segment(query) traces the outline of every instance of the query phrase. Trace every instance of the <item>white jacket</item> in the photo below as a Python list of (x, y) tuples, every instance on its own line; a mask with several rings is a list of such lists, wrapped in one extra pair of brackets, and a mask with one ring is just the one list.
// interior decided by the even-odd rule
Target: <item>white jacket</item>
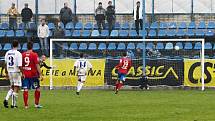
[(42, 38), (46, 38), (49, 37), (49, 27), (45, 24), (43, 27), (41, 23), (38, 27), (38, 29), (37, 33), (38, 37)]
[[(139, 11), (139, 19), (143, 19), (142, 8), (142, 6), (140, 6)], [(135, 6), (134, 9), (134, 20), (136, 20), (136, 14), (137, 6)]]

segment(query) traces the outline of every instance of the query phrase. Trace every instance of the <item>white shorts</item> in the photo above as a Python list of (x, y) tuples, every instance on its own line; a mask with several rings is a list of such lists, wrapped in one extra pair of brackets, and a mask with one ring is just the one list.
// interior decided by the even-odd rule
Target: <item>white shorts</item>
[(22, 86), (21, 77), (21, 73), (19, 72), (9, 72), (8, 74), (11, 86), (20, 86), (21, 87)]
[(78, 76), (78, 81), (83, 82), (85, 81), (87, 76), (83, 75), (85, 76)]

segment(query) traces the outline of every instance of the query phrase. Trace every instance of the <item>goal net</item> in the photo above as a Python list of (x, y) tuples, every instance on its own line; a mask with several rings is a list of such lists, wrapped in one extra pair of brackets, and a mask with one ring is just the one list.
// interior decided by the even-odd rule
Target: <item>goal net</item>
[(77, 82), (76, 72), (73, 71), (73, 66), (75, 59), (79, 58), (79, 53), (84, 53), (85, 57), (89, 59), (93, 66), (93, 72), (88, 72), (88, 75), (85, 86), (101, 86), (101, 87), (114, 85), (117, 78), (117, 70), (115, 70), (115, 67), (118, 63), (121, 56), (123, 52), (126, 52), (128, 56), (132, 59), (132, 67), (129, 71), (127, 75), (125, 85), (132, 86), (139, 86), (142, 82), (142, 78), (145, 74), (148, 79), (148, 86), (169, 86), (178, 87), (182, 86), (195, 87), (201, 87), (203, 91), (205, 86), (204, 79), (208, 77), (204, 73), (204, 54), (205, 56), (204, 47), (204, 39), (50, 39), (50, 65), (55, 67), (49, 71), (45, 69), (43, 70), (43, 74), (46, 74), (45, 78), (50, 81), (43, 85), (49, 85), (52, 90), (53, 87), (64, 86), (75, 86)]

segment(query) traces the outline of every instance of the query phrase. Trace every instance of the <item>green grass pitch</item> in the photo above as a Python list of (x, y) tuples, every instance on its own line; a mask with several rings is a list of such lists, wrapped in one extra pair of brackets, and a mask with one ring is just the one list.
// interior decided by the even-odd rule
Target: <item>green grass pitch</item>
[[(51, 91), (41, 91), (41, 103), (44, 107), (41, 109), (35, 109), (33, 106), (33, 92), (30, 93), (31, 96), (29, 101), (30, 105), (29, 109), (24, 109), (23, 104), (22, 93), (20, 93), (19, 101), (18, 106), (19, 104), (19, 109), (4, 109), (1, 102), (0, 111), (0, 121), (215, 121), (215, 90), (207, 90), (203, 92), (198, 90), (161, 90), (139, 91), (122, 91), (116, 96), (113, 91), (101, 90), (83, 90), (80, 96), (75, 96), (75, 91), (63, 90), (53, 90)], [(6, 91), (0, 91), (0, 97), (3, 101)]]

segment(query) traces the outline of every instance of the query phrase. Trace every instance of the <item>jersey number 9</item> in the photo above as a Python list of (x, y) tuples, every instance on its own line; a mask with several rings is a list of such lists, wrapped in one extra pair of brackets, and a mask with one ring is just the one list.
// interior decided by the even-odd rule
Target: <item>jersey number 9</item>
[(29, 67), (30, 61), (29, 57), (25, 57), (24, 60), (26, 68), (28, 65)]

